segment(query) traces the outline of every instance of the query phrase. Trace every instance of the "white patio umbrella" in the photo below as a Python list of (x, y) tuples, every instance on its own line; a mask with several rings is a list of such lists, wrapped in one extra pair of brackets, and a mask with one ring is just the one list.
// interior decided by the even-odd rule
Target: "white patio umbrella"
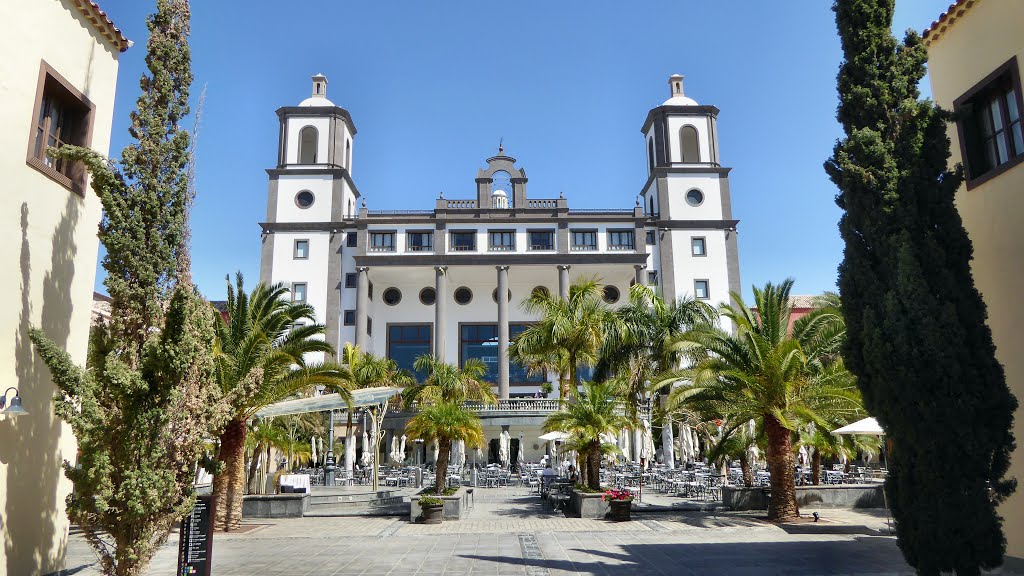
[(362, 455), (361, 459), (363, 466), (368, 466), (372, 460), (372, 456), (369, 443), (369, 438), (368, 433), (364, 430), (362, 437)]
[(394, 463), (401, 463), (401, 458), (399, 454), (399, 437), (392, 435), (391, 444), (390, 456), (390, 460)]
[(620, 434), (620, 442), (619, 446), (622, 453), (622, 456), (625, 461), (631, 461), (631, 433), (627, 430), (623, 430)]
[(440, 451), (439, 443), (435, 441), (433, 444), (433, 450), (434, 462), (436, 463), (438, 460), (439, 455)]
[(510, 462), (510, 436), (507, 430), (503, 430), (499, 437), (499, 461), (504, 466), (508, 466)]
[[(884, 430), (872, 416), (831, 431), (834, 435), (868, 435), (880, 437), (885, 436)], [(883, 500), (887, 516), (887, 525), (890, 532), (892, 531), (887, 500), (887, 496), (883, 487)], [(882, 466), (884, 466), (884, 443), (880, 453)]]
[(675, 469), (675, 446), (673, 428), (671, 420), (667, 417), (662, 428), (662, 441), (664, 460), (665, 463), (670, 470)]
[(403, 463), (405, 459), (407, 435), (402, 434), (400, 441), (400, 445), (399, 452), (400, 452)]
[(832, 434), (839, 435), (861, 435), (884, 436), (885, 433), (874, 417), (869, 417), (847, 425), (832, 431)]
[(318, 461), (317, 454), (317, 450), (316, 437), (311, 436), (311, 463), (315, 463)]
[(570, 435), (568, 433), (560, 431), (554, 431), (543, 434), (537, 438), (547, 441), (554, 441), (563, 440), (567, 439)]
[(655, 453), (652, 430), (650, 421), (646, 419), (642, 421), (642, 445), (640, 448), (640, 455), (649, 464), (653, 461)]

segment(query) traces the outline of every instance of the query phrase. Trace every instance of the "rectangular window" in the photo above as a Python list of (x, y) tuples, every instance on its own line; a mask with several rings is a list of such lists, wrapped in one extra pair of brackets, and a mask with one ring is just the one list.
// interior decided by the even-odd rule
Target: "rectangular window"
[(345, 273), (345, 288), (357, 288), (357, 273)]
[(354, 326), (356, 322), (356, 315), (355, 310), (350, 309), (344, 311), (343, 318), (343, 326)]
[(90, 146), (91, 126), (95, 106), (82, 94), (46, 63), (42, 61), (33, 113), (32, 128), (28, 146), (27, 163), (58, 183), (84, 196), (86, 172), (81, 162), (73, 163), (48, 157), (47, 148), (60, 148), (66, 145), (73, 145), (86, 147)]
[(710, 299), (709, 290), (709, 280), (694, 280), (694, 295), (696, 299), (701, 299), (703, 300)]
[(294, 259), (308, 259), (309, 251), (309, 240), (295, 240), (294, 247), (294, 251), (293, 255)]
[(706, 239), (703, 237), (692, 237), (691, 240), (691, 247), (692, 255), (700, 257), (706, 256)]
[(635, 246), (634, 240), (635, 238), (634, 230), (608, 230), (608, 250), (634, 250)]
[(292, 301), (298, 303), (305, 303), (307, 300), (307, 283), (292, 283)]
[(576, 251), (597, 250), (597, 232), (594, 230), (575, 230), (571, 232), (571, 246), (572, 250)]
[(369, 250), (371, 252), (395, 252), (395, 232), (371, 232)]
[(453, 252), (466, 251), (476, 251), (476, 231), (452, 231), (450, 234), (450, 248)]
[(433, 251), (433, 232), (407, 232), (407, 250), (413, 252), (429, 252)]
[(432, 354), (432, 324), (418, 324), (404, 325), (388, 324), (387, 357), (395, 362), (399, 368), (404, 369), (415, 375), (417, 381), (422, 382), (428, 375), (424, 372), (417, 372), (414, 368), (415, 361), (419, 356)]
[[(465, 361), (471, 358), (476, 358), (482, 361), (487, 368), (487, 374), (483, 377), (486, 381), (497, 384), (498, 374), (498, 332), (496, 324), (461, 324), (460, 329), (460, 366), (464, 366)], [(529, 375), (527, 369), (513, 361), (510, 361), (509, 379), (511, 384), (538, 384), (546, 381), (546, 374)], [(509, 323), (509, 330), (510, 341), (528, 328), (530, 324), (520, 323)]]
[(346, 236), (347, 247), (357, 247), (357, 232), (348, 232)]
[(648, 286), (658, 286), (658, 271), (648, 271)]
[(1024, 133), (1022, 127), (1021, 111), (1023, 106), (1018, 66), (1014, 57), (991, 74), (954, 102), (954, 108), (960, 115), (958, 122), (961, 146), (966, 166), (967, 188), (971, 188), (1008, 169), (1024, 160)]
[(656, 245), (656, 231), (652, 230), (648, 230), (646, 233), (646, 245)]
[(536, 230), (528, 232), (530, 250), (547, 251), (555, 250), (554, 239), (554, 230)]
[(368, 317), (367, 320), (367, 336), (372, 336), (372, 328), (373, 324), (372, 322), (372, 318)]
[(492, 251), (515, 251), (515, 231), (489, 231), (489, 249)]

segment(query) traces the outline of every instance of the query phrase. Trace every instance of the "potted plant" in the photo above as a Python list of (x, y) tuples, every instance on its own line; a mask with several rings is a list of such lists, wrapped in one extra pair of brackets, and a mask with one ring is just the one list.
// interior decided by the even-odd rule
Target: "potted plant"
[(629, 490), (623, 489), (621, 490), (608, 490), (604, 493), (603, 500), (609, 503), (610, 510), (609, 513), (610, 519), (614, 521), (630, 521), (631, 506), (633, 499), (633, 495)]
[(427, 496), (422, 496), (419, 501), (421, 509), (421, 522), (424, 524), (440, 524), (443, 520), (443, 514), (444, 502), (439, 498)]

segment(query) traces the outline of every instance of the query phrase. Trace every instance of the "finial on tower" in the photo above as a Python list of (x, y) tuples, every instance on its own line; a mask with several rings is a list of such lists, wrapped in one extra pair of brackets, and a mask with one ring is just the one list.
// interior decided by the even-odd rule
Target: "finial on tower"
[(684, 80), (684, 76), (677, 74), (670, 76), (669, 81), (671, 97), (684, 96), (684, 90), (683, 86)]
[(312, 96), (326, 98), (327, 78), (322, 74), (318, 73), (312, 76)]
[(503, 145), (503, 138), (502, 136), (499, 140), (499, 147), (498, 149), (499, 155), (502, 155), (504, 150)]

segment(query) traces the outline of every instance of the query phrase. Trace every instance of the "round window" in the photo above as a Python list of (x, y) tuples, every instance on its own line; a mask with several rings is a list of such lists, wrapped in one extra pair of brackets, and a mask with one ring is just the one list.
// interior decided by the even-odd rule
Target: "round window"
[(548, 298), (550, 297), (550, 291), (547, 287), (543, 286), (536, 286), (531, 292), (531, 296), (537, 297), (540, 296)]
[(383, 299), (385, 303), (391, 306), (397, 305), (402, 299), (402, 294), (400, 290), (394, 287), (390, 287), (383, 292)]
[[(497, 304), (498, 300), (498, 295), (497, 288), (495, 288), (492, 292), (492, 298)], [(507, 299), (507, 301), (511, 301), (511, 292), (512, 291), (508, 290)]]
[(618, 289), (614, 286), (606, 285), (603, 290), (603, 297), (605, 302), (609, 304), (614, 303), (618, 301), (620, 297), (620, 293)]
[(434, 305), (436, 298), (436, 294), (435, 289), (430, 287), (426, 287), (421, 290), (419, 294), (419, 298), (422, 304), (427, 305)]
[(700, 190), (696, 189), (692, 189), (686, 193), (686, 200), (689, 205), (694, 206), (698, 206), (702, 204), (704, 200), (704, 195)]
[(307, 190), (303, 190), (298, 193), (295, 198), (295, 201), (298, 207), (305, 209), (313, 205), (315, 198), (312, 192)]
[(473, 295), (472, 291), (466, 287), (461, 287), (456, 289), (454, 293), (454, 298), (457, 303), (461, 305), (465, 305), (471, 302)]

